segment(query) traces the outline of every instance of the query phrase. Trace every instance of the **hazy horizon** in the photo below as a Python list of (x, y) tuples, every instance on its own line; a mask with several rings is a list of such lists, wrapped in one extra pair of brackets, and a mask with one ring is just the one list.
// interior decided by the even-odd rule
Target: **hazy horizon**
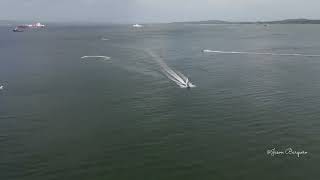
[(315, 0), (309, 0), (307, 4), (301, 0), (284, 0), (280, 2), (273, 0), (191, 0), (187, 2), (181, 0), (176, 0), (172, 1), (166, 0), (123, 0), (114, 2), (110, 0), (71, 0), (67, 1), (57, 0), (53, 2), (48, 0), (2, 0), (0, 3), (0, 14), (1, 20), (30, 21), (70, 22), (94, 22), (117, 23), (160, 23), (184, 21), (219, 20), (230, 21), (268, 21), (286, 19), (306, 18), (309, 19), (320, 19), (320, 13), (318, 9), (320, 2)]
[(160, 22), (152, 21), (144, 22), (140, 21), (130, 22), (118, 22), (98, 21), (78, 20), (68, 20), (62, 21), (56, 20), (51, 20), (31, 19), (23, 19), (19, 20), (15, 19), (0, 19), (0, 21), (4, 22), (13, 23), (34, 23), (38, 22), (45, 23), (55, 23), (82, 24), (120, 24), (118, 25), (124, 24), (122, 25), (131, 24), (138, 24), (136, 23), (143, 24), (160, 24), (173, 23), (194, 22), (216, 21), (223, 21), (233, 23), (244, 23), (249, 22), (247, 23), (264, 22), (282, 21), (287, 20), (297, 20), (301, 19), (312, 20), (320, 20), (320, 17), (319, 19), (309, 18), (299, 17), (295, 17), (297, 18), (276, 19), (272, 19), (250, 20), (234, 20), (214, 19), (206, 19), (192, 20), (174, 21)]

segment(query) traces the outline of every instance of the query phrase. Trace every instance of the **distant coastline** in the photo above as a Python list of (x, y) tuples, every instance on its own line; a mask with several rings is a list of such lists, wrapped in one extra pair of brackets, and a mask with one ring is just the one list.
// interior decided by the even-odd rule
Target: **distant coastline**
[(320, 20), (302, 19), (284, 19), (286, 20), (272, 21), (237, 21), (227, 21), (215, 20), (199, 21), (195, 21), (177, 22), (173, 22), (173, 24), (320, 24)]
[[(320, 18), (319, 20), (315, 19), (304, 19), (300, 18), (302, 19), (289, 19), (274, 21), (232, 21), (214, 20), (194, 21), (186, 21), (168, 22), (166, 23), (162, 22), (156, 23), (158, 22), (146, 22), (142, 24), (320, 24)], [(87, 26), (94, 25), (99, 25), (104, 24), (109, 25), (113, 25), (120, 24), (118, 25), (136, 24), (134, 23), (128, 23), (130, 22), (125, 23), (105, 22), (98, 22), (74, 21), (64, 21), (60, 22), (56, 21), (45, 21), (45, 23), (56, 24), (79, 25), (89, 25)], [(14, 25), (21, 24), (27, 24), (31, 22), (35, 22), (36, 21), (19, 20), (0, 20), (0, 25), (11, 25), (16, 24)]]

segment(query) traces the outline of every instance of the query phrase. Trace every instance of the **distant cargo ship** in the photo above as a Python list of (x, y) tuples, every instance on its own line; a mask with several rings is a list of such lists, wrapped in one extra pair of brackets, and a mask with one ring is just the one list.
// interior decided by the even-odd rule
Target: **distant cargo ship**
[(20, 25), (14, 28), (13, 31), (14, 32), (22, 32), (27, 29), (33, 29), (40, 28), (44, 28), (47, 26), (45, 25), (44, 25), (39, 22), (38, 23), (32, 24)]

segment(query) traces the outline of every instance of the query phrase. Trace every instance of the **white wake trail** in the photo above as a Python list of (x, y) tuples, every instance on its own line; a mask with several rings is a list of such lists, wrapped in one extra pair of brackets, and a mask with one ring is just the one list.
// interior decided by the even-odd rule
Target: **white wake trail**
[(147, 51), (149, 54), (161, 67), (162, 72), (171, 80), (176, 83), (179, 87), (183, 88), (187, 88), (189, 87), (191, 88), (196, 87), (195, 85), (191, 83), (187, 77), (180, 72), (176, 71), (175, 71), (171, 68), (164, 62), (162, 58), (157, 55), (150, 50), (147, 50)]
[(274, 53), (268, 53), (252, 52), (247, 52), (231, 51), (224, 51), (210, 50), (206, 49), (202, 51), (205, 53), (209, 53), (224, 54), (241, 54), (258, 55), (263, 55), (280, 56), (295, 56), (312, 57), (320, 57), (320, 55), (310, 54), (296, 54), (298, 53), (290, 54)]
[(101, 58), (105, 60), (110, 60), (111, 58), (112, 57), (104, 56), (85, 56), (81, 57), (81, 59), (92, 58)]

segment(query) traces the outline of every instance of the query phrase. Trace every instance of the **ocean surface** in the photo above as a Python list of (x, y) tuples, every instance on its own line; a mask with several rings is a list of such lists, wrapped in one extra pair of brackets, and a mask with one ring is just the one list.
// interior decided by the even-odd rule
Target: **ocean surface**
[[(87, 26), (79, 25), (52, 25), (48, 24), (48, 28), (18, 33), (11, 32), (12, 27), (0, 26), (0, 85), (4, 86), (0, 91), (0, 180), (93, 180), (97, 179), (118, 180), (238, 180), (305, 179), (315, 180), (320, 177), (319, 167), (320, 159), (320, 56), (320, 25), (201, 25), (184, 25), (172, 24), (146, 25), (142, 28), (134, 28), (130, 25)], [(191, 88), (181, 88), (173, 78), (177, 76), (186, 76), (197, 87)], [(294, 151), (308, 152), (299, 156), (295, 154), (267, 154), (273, 149), (286, 152), (289, 147)]]

